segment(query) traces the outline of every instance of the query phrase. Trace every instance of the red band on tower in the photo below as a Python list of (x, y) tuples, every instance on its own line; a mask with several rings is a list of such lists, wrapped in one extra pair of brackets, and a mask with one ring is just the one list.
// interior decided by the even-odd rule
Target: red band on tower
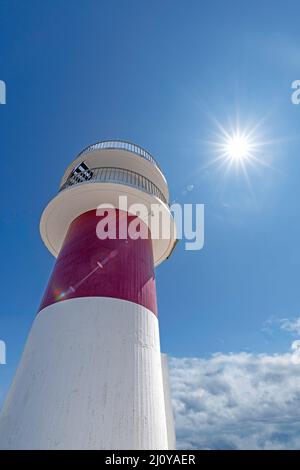
[[(144, 306), (157, 315), (156, 291), (151, 237), (148, 229), (140, 219), (139, 221), (144, 232), (148, 233), (148, 237), (133, 239), (128, 236), (128, 227), (136, 217), (114, 209), (107, 209), (105, 214), (106, 220), (117, 223), (116, 237), (112, 239), (111, 234), (104, 240), (97, 238), (97, 225), (103, 216), (96, 216), (96, 210), (89, 211), (79, 216), (71, 223), (55, 265), (42, 301), (39, 311), (56, 302), (79, 297), (110, 297), (130, 301)], [(127, 234), (126, 238), (120, 233), (119, 228), (125, 222), (122, 232)]]

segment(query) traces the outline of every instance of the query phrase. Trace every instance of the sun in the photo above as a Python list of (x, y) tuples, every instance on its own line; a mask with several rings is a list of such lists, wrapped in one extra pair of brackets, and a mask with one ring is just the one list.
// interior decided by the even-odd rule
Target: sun
[(256, 177), (264, 174), (267, 169), (274, 171), (273, 162), (274, 145), (282, 140), (275, 140), (268, 135), (269, 132), (265, 125), (266, 117), (260, 119), (255, 121), (249, 118), (243, 123), (240, 120), (238, 115), (233, 119), (228, 119), (227, 126), (223, 126), (213, 115), (208, 115), (214, 125), (210, 131), (210, 139), (203, 141), (206, 145), (207, 153), (204, 164), (201, 166), (201, 170), (207, 171), (214, 170), (222, 177), (219, 184), (224, 184), (227, 182), (240, 181), (243, 185), (244, 181), (249, 190), (253, 193), (252, 182)]
[(237, 132), (236, 133), (227, 137), (224, 143), (224, 152), (226, 156), (235, 162), (239, 162), (246, 159), (250, 158), (253, 145), (250, 139), (247, 135), (239, 134), (241, 133)]
[(215, 167), (219, 174), (227, 178), (245, 178), (248, 186), (251, 187), (251, 180), (255, 175), (262, 174), (263, 168), (273, 170), (272, 159), (273, 161), (272, 148), (277, 141), (268, 137), (268, 132), (264, 125), (266, 118), (250, 122), (250, 118), (242, 124), (238, 115), (235, 120), (229, 118), (227, 128), (217, 120), (214, 116), (210, 116), (214, 126), (211, 131), (210, 139), (205, 141), (208, 150), (207, 155), (209, 157), (201, 168), (206, 170), (209, 168)]
[(260, 164), (265, 165), (263, 148), (265, 147), (265, 143), (257, 133), (257, 126), (251, 128), (247, 127), (240, 127), (238, 124), (234, 127), (231, 126), (227, 131), (222, 125), (218, 124), (219, 131), (214, 141), (209, 141), (210, 144), (216, 156), (209, 164), (210, 165), (216, 163), (218, 164), (219, 168), (226, 167), (226, 172), (227, 172), (234, 167), (244, 173), (247, 174), (247, 167), (252, 167)]
[(237, 127), (237, 128), (230, 131), (223, 131), (219, 141), (216, 145), (219, 156), (224, 162), (229, 164), (229, 166), (245, 167), (246, 164), (252, 164), (258, 161), (257, 158), (261, 144), (252, 131), (248, 132)]

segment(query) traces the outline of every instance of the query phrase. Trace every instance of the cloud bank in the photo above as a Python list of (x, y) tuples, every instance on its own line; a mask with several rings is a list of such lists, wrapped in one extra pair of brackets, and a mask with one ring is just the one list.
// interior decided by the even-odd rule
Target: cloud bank
[(192, 358), (170, 358), (170, 376), (176, 425), (177, 449), (300, 449), (300, 341), (294, 341), (290, 353), (272, 355), (262, 354), (258, 355), (246, 353), (228, 354), (215, 354), (210, 359)]

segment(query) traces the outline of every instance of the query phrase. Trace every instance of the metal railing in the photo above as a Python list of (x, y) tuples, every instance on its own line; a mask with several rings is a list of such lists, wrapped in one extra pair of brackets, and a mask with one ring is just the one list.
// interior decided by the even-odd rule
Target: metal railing
[(137, 173), (127, 169), (112, 167), (100, 167), (98, 168), (94, 168), (76, 173), (71, 174), (59, 190), (62, 191), (74, 185), (94, 182), (115, 183), (133, 187), (141, 190), (157, 197), (165, 203), (168, 204), (168, 203), (165, 197), (158, 187), (148, 179)]
[(147, 151), (141, 147), (135, 144), (126, 141), (116, 140), (109, 140), (105, 141), (101, 141), (86, 147), (83, 151), (78, 154), (78, 157), (95, 150), (104, 149), (119, 149), (126, 150), (130, 152), (134, 153), (149, 161), (156, 166), (160, 168), (158, 164), (152, 155)]

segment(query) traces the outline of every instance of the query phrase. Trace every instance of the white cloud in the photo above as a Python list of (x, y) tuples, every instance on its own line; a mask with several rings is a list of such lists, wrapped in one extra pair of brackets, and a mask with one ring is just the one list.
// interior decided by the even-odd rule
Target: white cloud
[(294, 341), (291, 353), (271, 355), (262, 354), (258, 355), (245, 353), (229, 354), (215, 354), (210, 359), (192, 358), (170, 358), (170, 374), (176, 425), (177, 447), (181, 449), (300, 449), (300, 342)]
[(300, 340), (294, 340), (291, 346), (291, 350), (293, 351), (292, 358), (292, 362), (295, 364), (300, 364)]
[(288, 319), (281, 319), (280, 321), (281, 325), (281, 329), (295, 334), (300, 335), (300, 317), (290, 320)]

